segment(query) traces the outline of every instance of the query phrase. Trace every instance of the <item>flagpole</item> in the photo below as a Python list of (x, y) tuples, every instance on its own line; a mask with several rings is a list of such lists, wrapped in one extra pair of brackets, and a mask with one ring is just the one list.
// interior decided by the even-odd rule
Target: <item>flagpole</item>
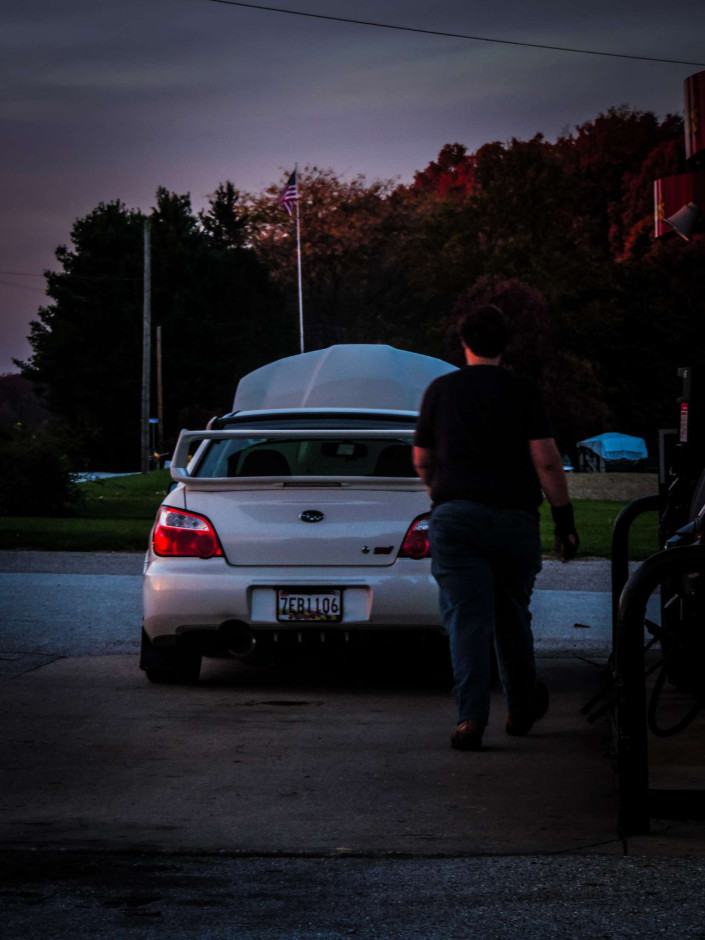
[(298, 286), (300, 351), (303, 355), (305, 346), (304, 339), (303, 305), (302, 292), (301, 238), (300, 233), (300, 221), (298, 179), (298, 166), (296, 165), (286, 184), (279, 195), (277, 203), (284, 206), (290, 219), (292, 215), (291, 203), (295, 203), (296, 209), (296, 230), (297, 252)]
[[(297, 245), (298, 279), (299, 322), (300, 340), (300, 352), (304, 354), (304, 335), (303, 312), (302, 289), (301, 245), (300, 232), (299, 200), (297, 197), (296, 202), (296, 223)], [(298, 192), (298, 176), (297, 178), (297, 194)]]

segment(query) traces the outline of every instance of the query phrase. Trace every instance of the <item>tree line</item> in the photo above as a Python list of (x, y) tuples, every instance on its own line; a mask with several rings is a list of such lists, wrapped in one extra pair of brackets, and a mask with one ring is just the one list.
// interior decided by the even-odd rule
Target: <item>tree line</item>
[[(470, 153), (461, 143), (448, 144), (408, 185), (364, 178), (342, 179), (332, 170), (309, 166), (299, 171), (306, 350), (343, 342), (383, 343), (460, 362), (452, 312), (458, 296), (469, 292), (477, 303), (496, 302), (505, 310), (515, 333), (507, 364), (537, 381), (544, 390), (562, 449), (567, 453), (580, 438), (611, 429), (644, 437), (654, 452), (657, 428), (675, 425), (676, 368), (691, 364), (703, 347), (704, 241), (653, 240), (652, 180), (683, 170), (683, 120), (619, 106), (549, 142), (540, 134), (528, 140), (489, 143)], [(167, 446), (183, 427), (200, 427), (214, 414), (230, 411), (237, 379), (256, 367), (299, 350), (295, 228), (276, 200), (283, 180), (258, 195), (242, 193), (228, 180), (217, 187), (206, 210), (194, 214), (189, 196), (159, 189), (151, 216), (153, 324), (162, 326), (164, 425)], [(57, 248), (57, 270), (46, 273), (50, 304), (41, 308), (28, 336), (33, 352), (20, 371), (35, 384), (56, 422), (62, 424), (75, 468), (130, 470), (139, 466), (143, 237), (144, 214), (117, 201), (102, 203), (72, 226), (70, 245)]]

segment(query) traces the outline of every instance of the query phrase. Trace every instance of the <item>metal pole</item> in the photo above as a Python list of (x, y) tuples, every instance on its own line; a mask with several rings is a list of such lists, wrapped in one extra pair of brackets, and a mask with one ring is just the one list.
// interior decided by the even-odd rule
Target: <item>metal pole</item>
[[(653, 592), (670, 577), (681, 577), (689, 573), (705, 574), (705, 546), (693, 545), (665, 550), (646, 559), (628, 580), (621, 595), (615, 634), (614, 663), (615, 684), (618, 695), (616, 704), (617, 764), (619, 779), (619, 830), (622, 837), (649, 833), (650, 827), (651, 803), (659, 791), (649, 790), (648, 740), (644, 642), (644, 626), (648, 601)], [(671, 809), (661, 806), (660, 811), (667, 816)]]
[(141, 415), (141, 473), (148, 473), (150, 469), (150, 423), (151, 345), (151, 263), (150, 240), (150, 220), (145, 218), (144, 227), (144, 259), (143, 282), (143, 337), (142, 360)]
[[(662, 511), (662, 498), (658, 495), (651, 495), (634, 499), (621, 511), (614, 523), (611, 545), (611, 578), (612, 600), (612, 643), (614, 649), (615, 643), (615, 632), (619, 609), (619, 601), (623, 589), (629, 579), (629, 535), (632, 524), (642, 514), (649, 511)], [(655, 553), (660, 548), (656, 546)]]
[(304, 354), (304, 334), (303, 313), (302, 290), (301, 248), (300, 228), (299, 201), (297, 197), (296, 202), (296, 222), (297, 244), (298, 278), (299, 319), (300, 341), (300, 352)]
[[(159, 324), (156, 328), (156, 355), (157, 377), (157, 417), (158, 421), (157, 428), (157, 452), (162, 455), (164, 448), (163, 415), (163, 384), (162, 361), (162, 328)], [(162, 466), (159, 459), (158, 467)]]

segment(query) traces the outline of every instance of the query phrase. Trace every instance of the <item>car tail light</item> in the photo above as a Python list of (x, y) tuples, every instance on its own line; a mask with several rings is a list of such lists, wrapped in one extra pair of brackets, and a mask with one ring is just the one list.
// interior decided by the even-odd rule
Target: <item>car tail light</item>
[(158, 515), (152, 538), (152, 543), (155, 553), (162, 556), (179, 556), (208, 558), (223, 555), (215, 529), (207, 518), (198, 514), (174, 509), (170, 507), (162, 507)]
[(427, 513), (414, 520), (407, 532), (405, 536), (399, 553), (399, 557), (408, 557), (418, 559), (430, 557), (430, 547), (428, 535), (428, 528), (431, 514)]

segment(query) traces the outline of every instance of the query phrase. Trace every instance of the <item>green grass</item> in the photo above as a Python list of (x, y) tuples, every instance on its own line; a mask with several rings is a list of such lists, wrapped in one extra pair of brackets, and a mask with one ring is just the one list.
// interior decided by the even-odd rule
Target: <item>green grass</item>
[[(576, 526), (580, 540), (579, 557), (609, 557), (612, 531), (615, 520), (621, 511), (628, 503), (624, 501), (588, 500), (573, 500), (575, 511)], [(629, 540), (630, 558), (634, 560), (642, 560), (659, 550), (658, 537), (658, 513), (650, 512), (638, 518), (629, 529)], [(548, 504), (544, 504), (541, 509), (541, 533), (544, 555), (553, 556), (553, 525)]]
[(0, 550), (16, 549), (44, 551), (86, 551), (137, 552), (146, 550), (148, 543), (152, 522), (141, 519), (87, 519), (81, 518), (8, 517), (0, 519)]
[(114, 477), (82, 483), (79, 488), (84, 499), (69, 513), (73, 518), (96, 519), (146, 519), (153, 521), (156, 511), (172, 481), (168, 470), (159, 470), (144, 475), (138, 474), (122, 477)]
[(65, 517), (0, 517), (0, 549), (18, 549), (52, 551), (110, 551), (133, 552), (146, 550), (152, 525), (158, 508), (172, 480), (167, 469), (143, 475), (139, 474), (123, 477), (114, 477), (80, 484), (81, 500)]
[[(146, 474), (112, 478), (81, 484), (82, 500), (65, 518), (38, 518), (10, 517), (0, 518), (0, 549), (16, 549), (54, 551), (95, 551), (140, 552), (146, 549), (152, 524), (158, 507), (168, 489), (171, 479), (167, 469)], [(592, 499), (574, 500), (581, 557), (609, 557), (612, 528), (616, 517), (627, 502)], [(630, 556), (636, 560), (642, 560), (658, 550), (656, 513), (649, 513), (637, 519), (630, 532)], [(544, 504), (541, 513), (541, 530), (544, 554), (553, 556), (553, 527), (548, 506)]]

